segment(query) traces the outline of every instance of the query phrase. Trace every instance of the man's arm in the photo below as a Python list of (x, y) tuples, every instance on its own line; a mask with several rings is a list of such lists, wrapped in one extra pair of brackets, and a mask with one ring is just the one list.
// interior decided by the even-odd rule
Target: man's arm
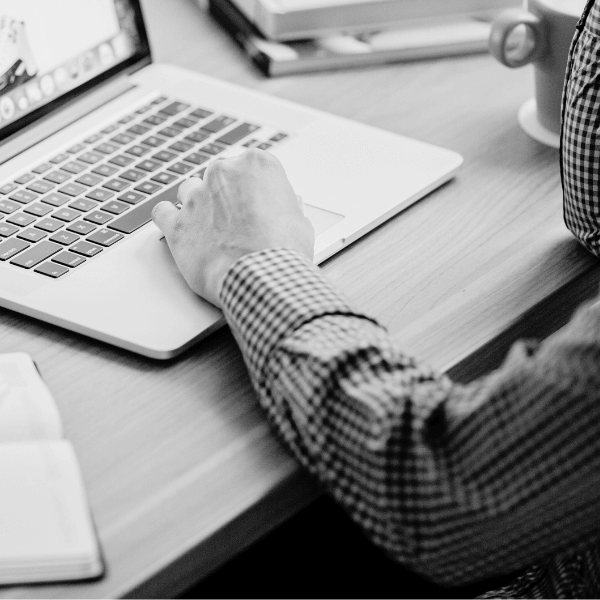
[(586, 310), (567, 329), (536, 348), (517, 345), (503, 369), (469, 386), (459, 386), (406, 355), (384, 329), (349, 304), (312, 263), (313, 232), (278, 160), (266, 152), (251, 150), (239, 157), (211, 163), (202, 180), (189, 181), (180, 189), (181, 211), (169, 203), (159, 203), (152, 217), (165, 234), (176, 261), (193, 290), (222, 307), (243, 352), (254, 385), (272, 423), (295, 455), (347, 509), (375, 542), (400, 561), (442, 582), (455, 585), (496, 573), (512, 571), (597, 535), (600, 527), (597, 517), (600, 495), (600, 369), (600, 310)]
[(600, 495), (600, 369), (600, 309), (583, 310), (568, 328), (539, 346), (516, 345), (503, 368), (470, 386), (459, 386), (406, 355), (384, 329), (349, 305), (310, 262), (297, 253), (284, 250), (267, 250), (240, 258), (227, 274), (221, 294), (224, 311), (245, 357), (255, 387), (274, 427), (295, 455), (348, 511), (374, 542), (399, 561), (445, 584), (461, 584), (498, 573), (515, 571), (596, 535), (600, 527), (597, 518)]

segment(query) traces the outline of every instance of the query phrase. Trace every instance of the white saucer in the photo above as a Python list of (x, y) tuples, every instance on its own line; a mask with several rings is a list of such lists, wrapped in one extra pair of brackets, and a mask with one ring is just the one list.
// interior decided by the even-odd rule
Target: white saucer
[(520, 107), (518, 114), (518, 121), (522, 129), (532, 138), (544, 144), (557, 149), (560, 147), (560, 136), (557, 134), (548, 130), (539, 123), (537, 116), (537, 106), (535, 98), (531, 98)]

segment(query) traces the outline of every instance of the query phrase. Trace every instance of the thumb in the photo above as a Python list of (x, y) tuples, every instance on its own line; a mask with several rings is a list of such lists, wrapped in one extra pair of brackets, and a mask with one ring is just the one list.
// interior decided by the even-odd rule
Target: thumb
[(152, 220), (165, 236), (168, 241), (173, 230), (179, 211), (170, 201), (161, 201), (152, 209)]

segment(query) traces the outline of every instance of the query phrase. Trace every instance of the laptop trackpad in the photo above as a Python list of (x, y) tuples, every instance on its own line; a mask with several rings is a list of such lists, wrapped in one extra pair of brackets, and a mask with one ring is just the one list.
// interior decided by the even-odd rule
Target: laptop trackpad
[(315, 236), (317, 237), (337, 223), (344, 219), (344, 216), (327, 210), (306, 204), (304, 206), (304, 214), (311, 222), (315, 231)]

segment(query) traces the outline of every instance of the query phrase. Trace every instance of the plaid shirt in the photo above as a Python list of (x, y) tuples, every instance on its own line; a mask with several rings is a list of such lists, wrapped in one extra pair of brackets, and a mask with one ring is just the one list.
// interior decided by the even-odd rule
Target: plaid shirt
[[(510, 586), (489, 593), (489, 597), (600, 597), (600, 368), (600, 305), (583, 307), (568, 326), (541, 343), (516, 343), (500, 370), (468, 385), (459, 385), (404, 353), (401, 346), (378, 323), (350, 305), (313, 264), (294, 251), (273, 249), (244, 256), (229, 269), (221, 293), (224, 312), (244, 355), (255, 388), (273, 426), (297, 458), (320, 481), (378, 546), (398, 561), (442, 583), (456, 586), (503, 573), (522, 572)], [(588, 248), (600, 255), (599, 221), (600, 149), (600, 8), (590, 1), (577, 31), (568, 70), (563, 138), (563, 166), (566, 222)]]

